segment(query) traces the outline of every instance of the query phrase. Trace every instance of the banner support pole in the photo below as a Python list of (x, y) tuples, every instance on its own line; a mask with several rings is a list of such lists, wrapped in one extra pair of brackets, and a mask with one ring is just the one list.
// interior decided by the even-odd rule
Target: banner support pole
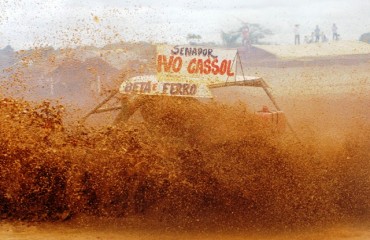
[[(231, 65), (231, 68), (233, 68), (235, 62), (237, 62), (236, 57), (236, 56), (235, 54), (233, 61)], [(229, 76), (227, 76), (226, 83), (228, 82), (229, 78)], [(235, 75), (235, 82), (236, 80), (236, 73)], [(237, 70), (237, 64), (236, 66), (236, 72)]]
[(242, 63), (239, 53), (240, 52), (237, 52), (237, 56), (239, 60), (242, 74), (244, 82), (246, 80), (245, 77)]
[(120, 91), (118, 90), (114, 90), (106, 99), (99, 104), (92, 110), (81, 119), (81, 123), (84, 123), (88, 117), (95, 113), (96, 111), (111, 99)]

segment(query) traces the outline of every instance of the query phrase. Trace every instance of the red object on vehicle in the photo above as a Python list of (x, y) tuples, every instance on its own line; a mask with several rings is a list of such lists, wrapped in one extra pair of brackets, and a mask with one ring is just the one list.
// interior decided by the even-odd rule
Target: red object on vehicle
[(262, 119), (267, 122), (268, 122), (280, 132), (285, 130), (286, 124), (285, 116), (284, 112), (280, 111), (270, 111), (268, 107), (267, 106), (263, 106), (261, 111), (258, 111), (256, 114)]

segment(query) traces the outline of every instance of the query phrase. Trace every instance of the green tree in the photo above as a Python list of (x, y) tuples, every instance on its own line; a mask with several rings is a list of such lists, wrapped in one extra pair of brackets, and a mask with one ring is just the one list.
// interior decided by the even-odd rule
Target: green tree
[(366, 33), (365, 33), (361, 35), (359, 40), (367, 43), (370, 43), (370, 32)]
[(221, 31), (221, 37), (224, 45), (230, 47), (236, 47), (241, 45), (242, 33), (243, 29), (246, 27), (250, 28), (249, 29), (249, 37), (251, 44), (263, 44), (262, 39), (263, 39), (267, 36), (273, 34), (271, 30), (259, 24), (255, 23), (251, 23), (249, 24), (242, 21), (241, 20), (242, 23), (240, 27), (235, 31), (229, 31), (227, 32)]
[(194, 44), (196, 43), (192, 41), (196, 40), (198, 44), (199, 42), (202, 38), (201, 35), (193, 34), (188, 34), (187, 36), (187, 40), (188, 40), (190, 44)]
[(241, 37), (241, 33), (239, 32), (233, 32), (231, 31), (227, 32), (221, 31), (221, 36), (223, 44), (224, 45), (228, 47), (235, 47), (241, 45), (241, 44), (237, 42), (240, 37)]

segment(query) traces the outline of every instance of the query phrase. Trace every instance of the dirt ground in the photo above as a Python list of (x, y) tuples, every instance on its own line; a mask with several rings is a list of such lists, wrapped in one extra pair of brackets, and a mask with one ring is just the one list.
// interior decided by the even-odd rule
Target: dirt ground
[[(288, 119), (297, 130), (298, 134), (300, 128), (309, 128), (313, 131), (320, 132), (321, 137), (328, 136), (332, 136), (339, 140), (355, 125), (361, 122), (370, 122), (370, 82), (369, 73), (370, 63), (366, 62), (360, 65), (341, 65), (306, 67), (278, 68), (266, 68), (246, 67), (246, 75), (262, 76), (269, 85), (280, 107), (286, 114)], [(267, 105), (272, 109), (276, 109), (261, 89), (241, 88), (232, 87), (227, 90), (216, 90), (216, 96), (223, 101), (229, 102), (234, 104), (240, 101), (248, 104), (252, 111), (256, 111), (260, 110), (262, 105)], [(336, 136), (337, 133), (342, 136)]]
[[(317, 144), (331, 148), (330, 144), (334, 143), (339, 144), (345, 141), (346, 137), (354, 131), (370, 124), (370, 62), (355, 66), (325, 66), (294, 68), (246, 68), (247, 75), (253, 75), (262, 76), (272, 88), (277, 101), (285, 112), (296, 133), (303, 142), (313, 141)], [(370, 239), (370, 225), (367, 220), (358, 219), (359, 225), (355, 222), (330, 224), (301, 230), (275, 231), (265, 234), (264, 229), (254, 228), (248, 230), (218, 231), (211, 230), (187, 231), (180, 229), (175, 230), (153, 227), (151, 223), (143, 226), (125, 222), (121, 220), (88, 217), (86, 221), (77, 218), (63, 222), (43, 222), (39, 223), (4, 220), (0, 221), (0, 239), (27, 239), (31, 240), (42, 239), (76, 239), (80, 240), (87, 239), (204, 239), (251, 239), (255, 240), (270, 239), (280, 240), (291, 239), (307, 240), (312, 239), (335, 239), (361, 240)], [(231, 87), (227, 89), (215, 91), (216, 99), (222, 102), (234, 104), (241, 102), (246, 103), (251, 111), (258, 111), (262, 105), (267, 105), (273, 109), (273, 105), (268, 102), (261, 89), (244, 89)], [(365, 157), (369, 155), (369, 149), (365, 150)], [(370, 202), (370, 196), (365, 201)]]
[(152, 229), (146, 226), (144, 229), (132, 228), (125, 226), (121, 223), (119, 228), (114, 225), (104, 226), (92, 224), (81, 224), (72, 222), (66, 223), (41, 223), (31, 224), (15, 222), (5, 222), (0, 225), (0, 233), (1, 239), (14, 240), (41, 240), (45, 239), (66, 240), (72, 239), (81, 240), (99, 239), (104, 240), (114, 240), (123, 239), (132, 240), (145, 239), (152, 240), (189, 239), (200, 240), (223, 239), (231, 239), (262, 240), (268, 239), (275, 240), (286, 240), (290, 239), (305, 240), (317, 239), (328, 240), (366, 240), (370, 238), (370, 225), (355, 226), (351, 225), (344, 225), (334, 226), (327, 228), (319, 228), (301, 231), (266, 233), (262, 233), (263, 230), (255, 231), (232, 231), (227, 232), (207, 231), (190, 231), (178, 230)]

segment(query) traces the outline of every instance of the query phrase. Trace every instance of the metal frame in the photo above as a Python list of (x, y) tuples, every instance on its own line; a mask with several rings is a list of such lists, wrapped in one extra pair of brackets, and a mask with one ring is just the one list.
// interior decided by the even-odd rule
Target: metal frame
[[(208, 86), (210, 89), (215, 88), (219, 88), (233, 86), (261, 87), (279, 112), (281, 109), (277, 103), (276, 100), (270, 91), (268, 85), (262, 78), (258, 78), (250, 80), (248, 80), (244, 74), (242, 63), (239, 53), (238, 52), (235, 56), (232, 64), (236, 63), (236, 71), (234, 81), (228, 81), (228, 77), (225, 83), (212, 84)], [(114, 90), (110, 95), (89, 112), (81, 119), (81, 123), (84, 123), (91, 115), (101, 113), (120, 110), (119, 116), (116, 118), (115, 123), (117, 123), (125, 116), (124, 118), (128, 118), (131, 111), (137, 108), (126, 110), (128, 103), (128, 99), (124, 97), (121, 101), (121, 106), (106, 108), (100, 108), (104, 105), (119, 93), (119, 90)], [(236, 78), (237, 76), (238, 62), (239, 62), (242, 73), (243, 80), (238, 82)], [(297, 135), (288, 120), (286, 120), (287, 125), (290, 130), (299, 141), (299, 139)]]

